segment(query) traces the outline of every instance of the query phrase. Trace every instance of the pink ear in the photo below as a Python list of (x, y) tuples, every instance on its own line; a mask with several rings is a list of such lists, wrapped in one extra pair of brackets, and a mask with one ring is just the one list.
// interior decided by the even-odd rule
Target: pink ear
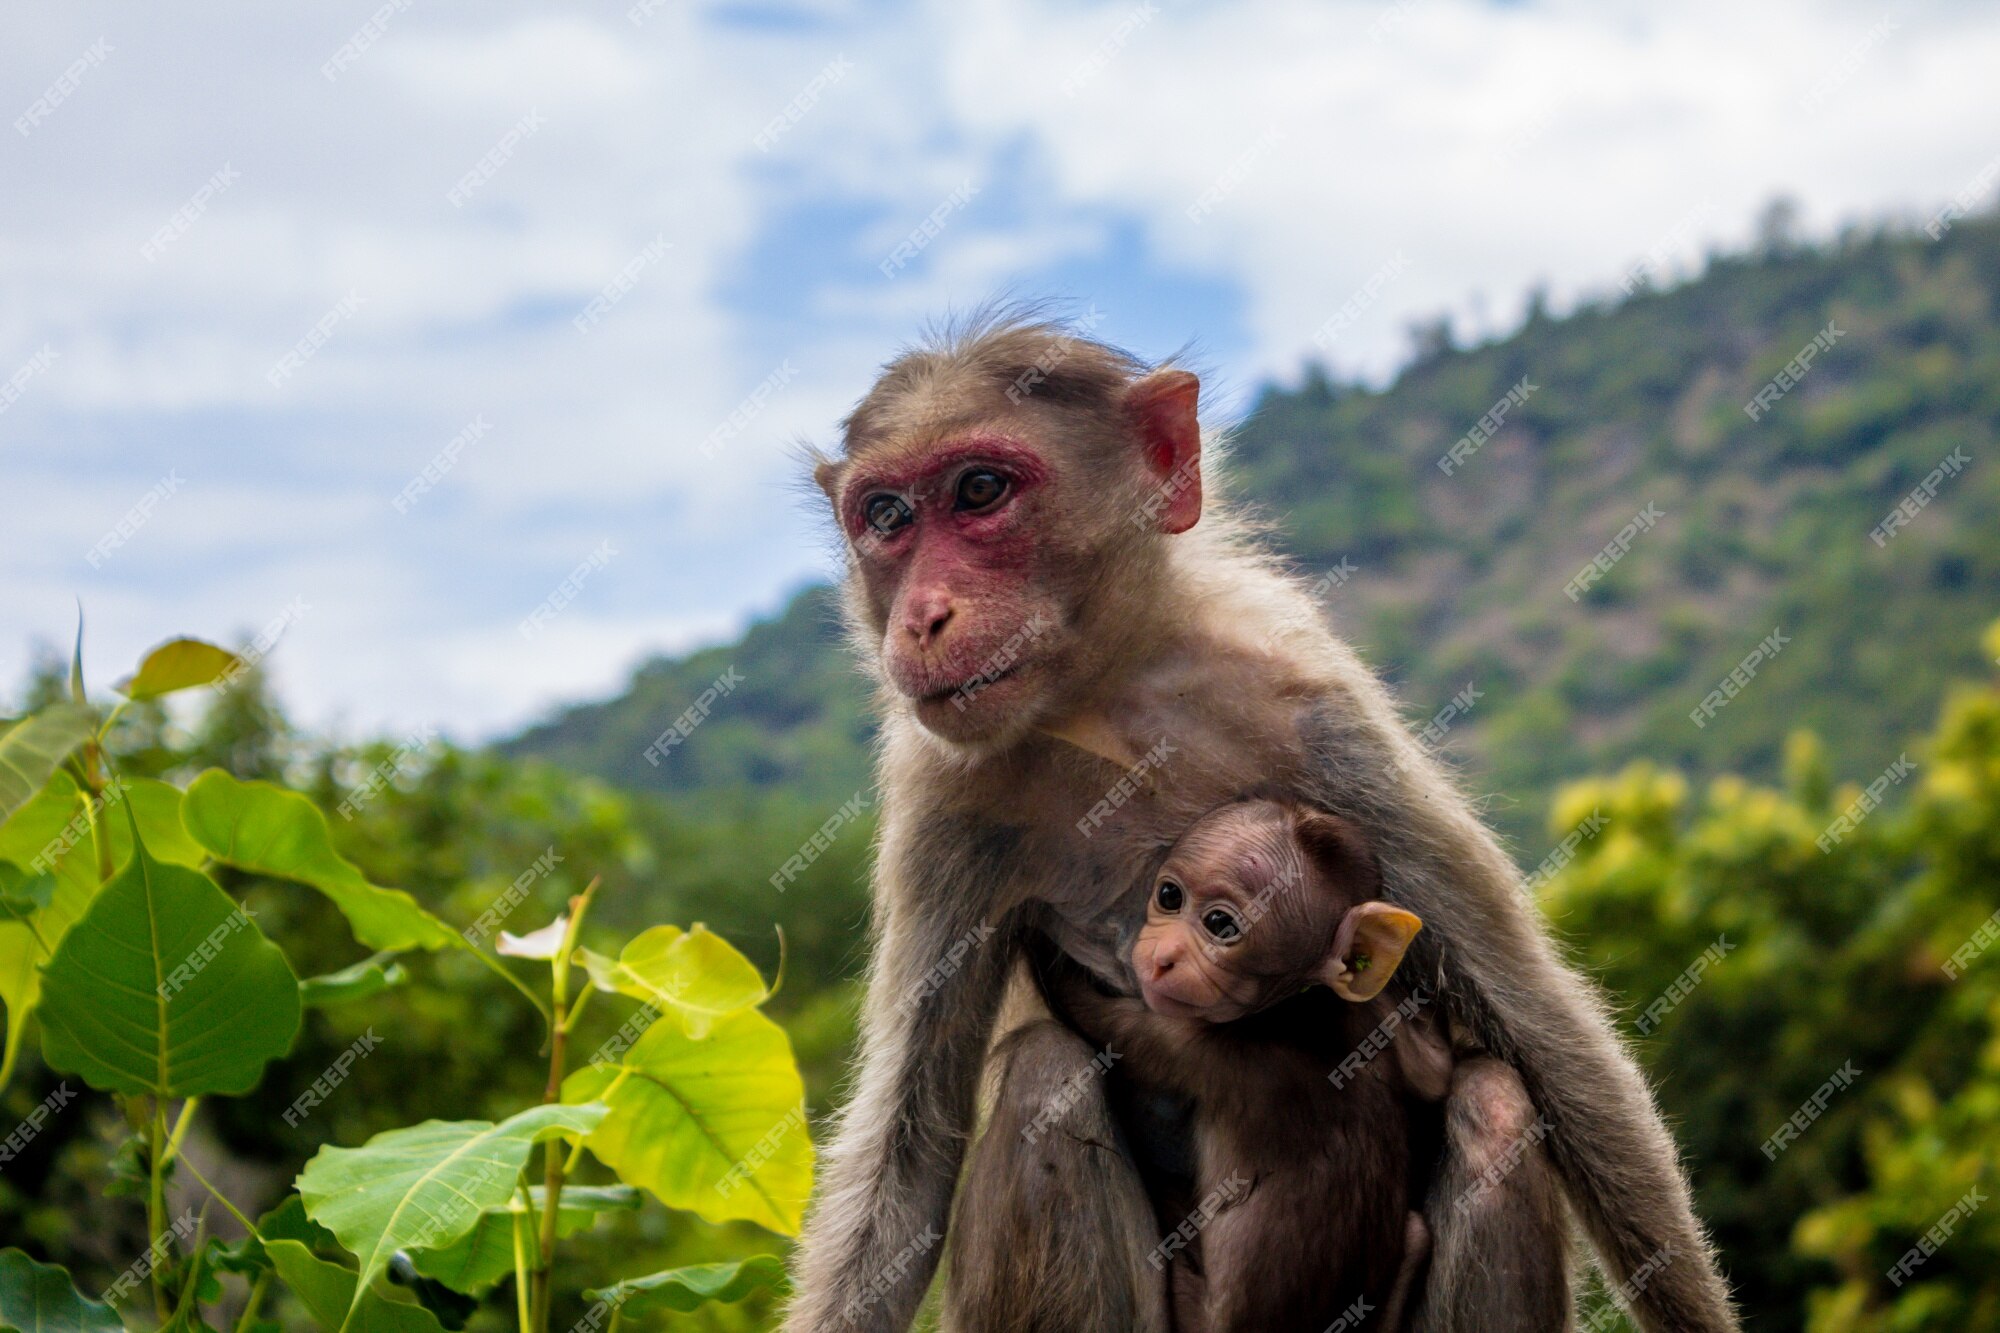
[(1142, 449), (1146, 468), (1159, 483), (1164, 501), (1156, 511), (1160, 530), (1171, 535), (1189, 530), (1199, 521), (1202, 505), (1200, 466), (1200, 428), (1198, 420), (1199, 379), (1184, 370), (1161, 370), (1138, 381), (1125, 391), (1123, 403)]

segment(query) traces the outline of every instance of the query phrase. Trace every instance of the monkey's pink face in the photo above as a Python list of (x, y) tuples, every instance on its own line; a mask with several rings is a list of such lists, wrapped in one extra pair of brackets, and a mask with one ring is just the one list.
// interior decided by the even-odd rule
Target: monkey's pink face
[(1042, 567), (1055, 552), (1041, 525), (1049, 509), (1054, 479), (1043, 455), (1018, 439), (975, 435), (924, 448), (899, 466), (892, 458), (861, 467), (840, 483), (837, 514), (857, 553), (865, 588), (883, 618), (879, 657), (884, 676), (913, 704), (920, 724), (949, 740), (978, 741), (1031, 726), (1052, 684), (1053, 662), (1064, 636), (1067, 609), (1051, 590), (1064, 582)]
[(1156, 879), (1146, 923), (1135, 942), (1132, 961), (1146, 1005), (1156, 1013), (1218, 1023), (1232, 1021), (1260, 1009), (1268, 1000), (1266, 983), (1237, 966), (1249, 925), (1239, 894), (1219, 884), (1205, 868), (1181, 864), (1171, 857)]

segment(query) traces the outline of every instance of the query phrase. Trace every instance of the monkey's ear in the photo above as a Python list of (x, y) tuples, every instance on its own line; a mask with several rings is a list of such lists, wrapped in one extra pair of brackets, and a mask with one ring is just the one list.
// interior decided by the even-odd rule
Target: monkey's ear
[(1155, 514), (1161, 531), (1172, 535), (1191, 529), (1198, 522), (1203, 504), (1200, 468), (1201, 433), (1198, 418), (1199, 379), (1189, 371), (1169, 369), (1156, 372), (1133, 383), (1124, 393), (1122, 404), (1141, 447), (1147, 471), (1159, 482), (1162, 501)]
[(827, 497), (830, 502), (838, 504), (838, 485), (843, 469), (841, 463), (829, 458), (823, 458), (813, 469), (813, 479)]
[(1408, 946), (1423, 924), (1414, 914), (1380, 901), (1363, 902), (1347, 912), (1338, 928), (1335, 944), (1321, 979), (1344, 999), (1357, 1002), (1372, 999), (1381, 991), (1402, 961)]

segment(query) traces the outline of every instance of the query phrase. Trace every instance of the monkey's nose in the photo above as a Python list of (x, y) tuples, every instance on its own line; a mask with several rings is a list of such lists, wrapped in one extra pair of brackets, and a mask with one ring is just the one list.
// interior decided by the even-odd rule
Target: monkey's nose
[(942, 592), (914, 597), (906, 612), (904, 623), (907, 631), (920, 647), (929, 648), (935, 644), (954, 614), (954, 608), (948, 596)]

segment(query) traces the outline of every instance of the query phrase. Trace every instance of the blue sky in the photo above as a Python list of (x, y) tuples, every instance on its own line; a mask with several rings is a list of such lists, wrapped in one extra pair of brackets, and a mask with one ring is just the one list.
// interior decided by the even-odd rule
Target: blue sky
[[(877, 365), (928, 319), (1002, 293), (1068, 298), (1111, 338), (1150, 356), (1196, 346), (1221, 417), (1316, 356), (1377, 381), (1395, 370), (1409, 319), (1449, 309), (1462, 331), (1503, 332), (1537, 282), (1564, 302), (1607, 289), (1648, 254), (1669, 269), (1743, 238), (1763, 202), (1788, 192), (1815, 231), (1885, 215), (1926, 216), (2000, 154), (2000, 11), (1973, 5), (1336, 2), (1056, 3), (459, 5), (372, 0), (354, 4), (39, 7), (13, 16), (0, 59), (0, 682), (18, 681), (34, 638), (65, 643), (81, 597), (101, 683), (177, 632), (229, 639), (303, 605), (269, 662), (286, 698), (306, 721), (347, 733), (436, 725), (465, 740), (503, 733), (560, 701), (610, 692), (644, 656), (722, 638), (833, 566), (832, 545), (796, 481), (794, 442), (828, 438)], [(1386, 265), (1395, 273), (1323, 349), (1313, 335)], [(531, 636), (519, 627), (582, 564), (581, 588)], [(430, 489), (394, 503), (430, 464)]]

